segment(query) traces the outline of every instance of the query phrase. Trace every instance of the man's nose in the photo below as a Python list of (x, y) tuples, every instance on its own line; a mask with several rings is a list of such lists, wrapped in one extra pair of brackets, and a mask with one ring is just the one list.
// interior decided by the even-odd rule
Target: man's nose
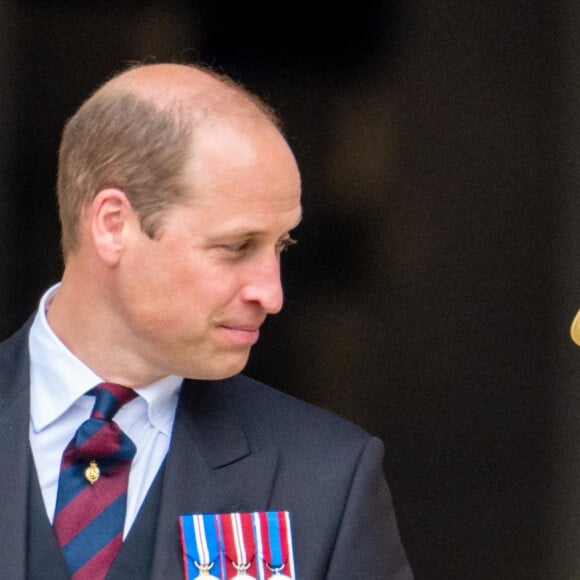
[(248, 273), (248, 278), (243, 290), (243, 299), (247, 302), (255, 302), (259, 303), (267, 314), (274, 314), (279, 313), (283, 305), (283, 291), (281, 282), (280, 261), (278, 254), (276, 255), (262, 258)]

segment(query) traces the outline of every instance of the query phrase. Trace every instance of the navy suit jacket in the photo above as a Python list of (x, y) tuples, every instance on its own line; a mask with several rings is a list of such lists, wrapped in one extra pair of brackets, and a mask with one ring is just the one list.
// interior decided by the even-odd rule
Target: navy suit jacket
[[(291, 514), (294, 551), (297, 580), (311, 580), (355, 578), (390, 580), (411, 580), (412, 574), (401, 543), (389, 492), (382, 471), (383, 446), (381, 442), (353, 424), (333, 414), (291, 397), (244, 376), (239, 375), (222, 381), (185, 381), (181, 392), (170, 449), (166, 459), (155, 544), (152, 557), (151, 580), (180, 579), (184, 577), (178, 522), (180, 514), (245, 511), (288, 510)], [(26, 580), (28, 484), (33, 466), (29, 441), (29, 375), (28, 330), (27, 326), (0, 345), (0, 542), (0, 568), (2, 577), (17, 580)]]

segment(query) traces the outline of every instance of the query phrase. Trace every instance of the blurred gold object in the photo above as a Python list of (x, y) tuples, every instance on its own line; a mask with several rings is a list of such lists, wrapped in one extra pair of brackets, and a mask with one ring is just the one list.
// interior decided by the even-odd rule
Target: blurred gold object
[(570, 330), (571, 337), (575, 344), (580, 345), (580, 309), (576, 314), (572, 323)]
[(100, 475), (100, 470), (95, 460), (91, 460), (90, 464), (85, 470), (84, 474), (88, 482), (92, 485), (99, 479)]

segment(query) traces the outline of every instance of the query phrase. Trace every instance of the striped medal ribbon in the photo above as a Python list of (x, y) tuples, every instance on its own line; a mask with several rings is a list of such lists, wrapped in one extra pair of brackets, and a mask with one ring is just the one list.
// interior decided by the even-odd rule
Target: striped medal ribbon
[(221, 563), (219, 558), (218, 523), (217, 515), (212, 514), (181, 515), (179, 519), (184, 558), (185, 580), (199, 579), (204, 580), (218, 580), (222, 578)]
[(223, 535), (224, 549), (226, 560), (227, 578), (233, 580), (255, 580), (256, 572), (256, 565), (255, 560), (256, 546), (253, 529), (252, 517), (252, 513), (232, 513), (228, 514), (221, 514), (221, 527)]
[(255, 512), (254, 517), (254, 522), (259, 540), (258, 551), (268, 571), (268, 580), (295, 580), (291, 535), (290, 516), (288, 511), (270, 511), (268, 512)]

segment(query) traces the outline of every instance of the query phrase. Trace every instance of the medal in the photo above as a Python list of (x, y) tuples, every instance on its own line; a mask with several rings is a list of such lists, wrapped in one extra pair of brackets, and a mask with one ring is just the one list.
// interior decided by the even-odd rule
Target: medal
[(285, 566), (283, 564), (281, 567), (272, 569), (271, 567), (267, 565), (268, 571), (269, 569), (271, 573), (272, 571), (272, 577), (271, 575), (270, 580), (294, 580), (288, 576), (284, 575), (281, 573)]
[(241, 565), (232, 563), (233, 567), (236, 569), (237, 573), (231, 580), (256, 580), (254, 577), (247, 574), (247, 571), (250, 566), (250, 564)]
[(257, 573), (255, 562), (256, 544), (255, 540), (251, 513), (229, 513), (231, 514), (220, 514), (221, 529), (223, 538), (223, 548), (226, 558), (226, 563), (227, 577), (233, 580), (254, 580)]
[(209, 514), (193, 514), (179, 517), (184, 558), (185, 580), (219, 580), (222, 576), (222, 564), (219, 557), (219, 524), (217, 515)]
[(185, 580), (296, 580), (291, 529), (290, 514), (286, 511), (257, 511), (216, 514), (187, 514), (179, 517), (185, 576)]
[(270, 580), (295, 580), (292, 543), (290, 528), (290, 514), (284, 511), (278, 512), (271, 511), (267, 512), (256, 512), (254, 522), (259, 537), (258, 553), (265, 566), (264, 577)]
[(211, 567), (212, 569), (214, 565), (213, 561), (209, 566), (204, 566), (194, 561), (194, 565), (195, 565), (199, 572), (198, 578), (210, 580), (212, 579), (219, 580), (216, 576), (210, 574)]

